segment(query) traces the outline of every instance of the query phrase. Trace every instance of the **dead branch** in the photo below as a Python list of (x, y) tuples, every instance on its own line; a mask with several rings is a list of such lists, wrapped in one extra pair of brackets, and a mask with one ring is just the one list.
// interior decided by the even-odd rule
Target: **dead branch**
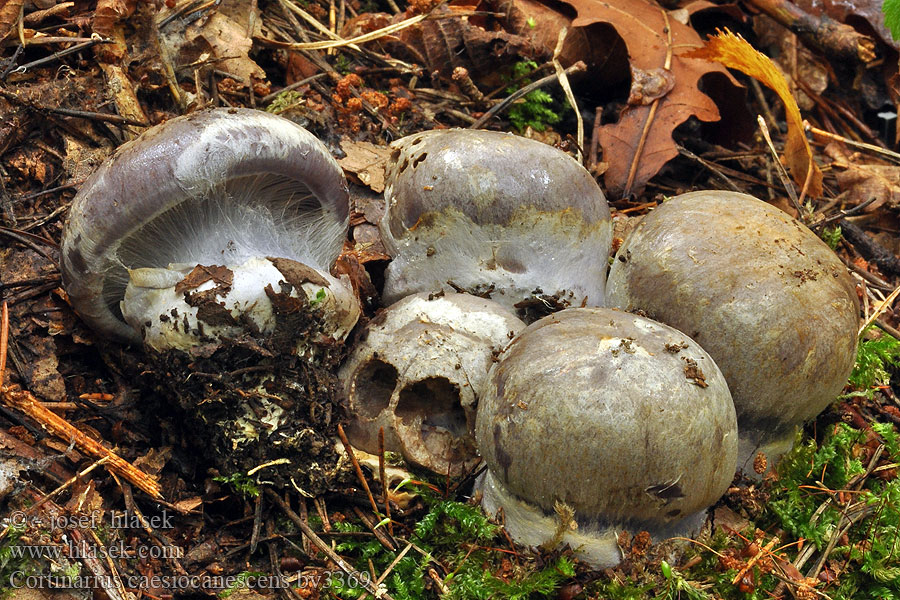
[(856, 62), (867, 67), (876, 60), (875, 45), (873, 39), (859, 33), (850, 26), (838, 22), (825, 15), (817, 17), (807, 13), (789, 0), (748, 0), (748, 4), (752, 5), (795, 33), (808, 45), (819, 50), (832, 57)]

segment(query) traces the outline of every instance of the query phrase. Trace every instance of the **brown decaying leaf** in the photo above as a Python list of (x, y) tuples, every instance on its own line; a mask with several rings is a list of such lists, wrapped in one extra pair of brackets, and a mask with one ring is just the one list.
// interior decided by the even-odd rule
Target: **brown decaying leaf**
[(613, 197), (621, 197), (637, 191), (671, 159), (678, 154), (672, 134), (675, 128), (692, 116), (702, 121), (717, 121), (721, 115), (712, 99), (698, 90), (698, 81), (702, 76), (712, 72), (726, 73), (725, 69), (716, 64), (686, 57), (684, 50), (701, 46), (700, 37), (693, 29), (673, 19), (659, 6), (646, 0), (566, 0), (578, 15), (571, 23), (574, 28), (588, 27), (594, 24), (605, 23), (612, 25), (628, 47), (631, 67), (643, 73), (665, 68), (675, 80), (670, 90), (648, 104), (629, 105), (623, 110), (617, 122), (605, 125), (600, 129), (600, 141), (605, 157), (615, 157), (604, 175), (605, 185)]
[(692, 51), (687, 55), (693, 58), (700, 58), (719, 62), (731, 68), (739, 70), (756, 79), (777, 93), (784, 104), (788, 129), (783, 161), (789, 169), (798, 185), (805, 187), (809, 196), (818, 197), (822, 192), (822, 174), (812, 157), (812, 152), (805, 136), (801, 115), (796, 101), (791, 93), (784, 75), (770, 59), (756, 50), (740, 36), (727, 30), (711, 37), (704, 48)]
[(836, 178), (840, 191), (848, 193), (847, 200), (849, 204), (858, 205), (873, 198), (876, 199), (863, 210), (868, 213), (872, 213), (885, 204), (892, 208), (900, 207), (900, 167), (891, 165), (866, 165), (850, 164), (847, 169), (836, 174)]
[(361, 183), (367, 186), (373, 191), (377, 193), (383, 192), (385, 188), (384, 174), (386, 165), (391, 153), (390, 148), (363, 141), (353, 141), (346, 138), (341, 140), (340, 145), (345, 154), (338, 162), (344, 171), (351, 173), (357, 177)]
[(4, 39), (9, 33), (13, 31), (14, 27), (23, 7), (24, 0), (0, 0), (0, 40)]
[[(161, 32), (160, 41), (165, 47), (177, 65), (187, 65), (195, 63), (199, 65), (213, 64), (216, 68), (233, 75), (243, 82), (249, 82), (253, 79), (264, 80), (267, 73), (248, 55), (252, 48), (252, 36), (257, 35), (260, 24), (258, 8), (251, 18), (249, 3), (243, 0), (223, 0), (216, 10), (205, 17), (192, 22), (183, 28), (174, 23), (169, 25)], [(251, 20), (255, 23), (254, 31), (248, 33)], [(169, 12), (162, 11), (159, 18), (164, 18)]]
[[(488, 30), (464, 16), (449, 18), (453, 13), (472, 8), (443, 5), (435, 9), (432, 14), (441, 18), (429, 19), (374, 42), (394, 56), (423, 65), (431, 72), (436, 71), (449, 78), (456, 67), (465, 67), (480, 85), (492, 86), (500, 83), (499, 73), (504, 67), (524, 58), (531, 58), (542, 51), (536, 50), (535, 45), (528, 37), (513, 34), (500, 30)], [(355, 32), (368, 32), (392, 22), (396, 23), (412, 16), (407, 12), (390, 17), (380, 13), (365, 13), (347, 23), (343, 31), (345, 37)]]
[(92, 28), (95, 33), (105, 37), (113, 37), (115, 26), (117, 22), (125, 19), (133, 14), (137, 5), (137, 0), (98, 0), (96, 9), (94, 13)]

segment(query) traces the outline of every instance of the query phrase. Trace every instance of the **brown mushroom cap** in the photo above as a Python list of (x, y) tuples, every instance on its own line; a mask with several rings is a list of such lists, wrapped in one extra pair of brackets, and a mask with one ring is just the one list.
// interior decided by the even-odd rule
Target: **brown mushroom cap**
[(415, 134), (392, 143), (394, 154), (386, 176), (386, 213), (379, 227), (392, 261), (387, 270), (383, 301), (389, 304), (411, 293), (458, 289), (490, 293), (490, 297), (508, 308), (535, 295), (555, 295), (566, 305), (602, 305), (607, 260), (611, 239), (610, 213), (605, 198), (591, 175), (571, 157), (545, 144), (510, 134), (489, 131), (445, 130)]
[(823, 410), (843, 388), (855, 362), (859, 308), (855, 287), (845, 267), (831, 249), (802, 224), (775, 207), (747, 195), (722, 191), (702, 191), (671, 198), (642, 219), (620, 248), (610, 272), (607, 290), (607, 304), (629, 310), (639, 310), (688, 334), (712, 356), (724, 374), (733, 395), (739, 422), (742, 448), (739, 465), (746, 469), (757, 447), (778, 455), (792, 444), (794, 428)]
[(139, 138), (124, 145), (87, 180), (72, 203), (62, 243), (61, 262), (63, 281), (74, 308), (94, 330), (121, 340), (138, 341), (140, 336), (122, 320), (119, 307), (128, 279), (127, 268), (164, 267), (170, 263), (239, 264), (256, 255), (288, 258), (327, 272), (341, 250), (349, 219), (348, 189), (341, 170), (322, 143), (305, 130), (283, 117), (248, 109), (212, 109), (177, 118), (151, 128)]

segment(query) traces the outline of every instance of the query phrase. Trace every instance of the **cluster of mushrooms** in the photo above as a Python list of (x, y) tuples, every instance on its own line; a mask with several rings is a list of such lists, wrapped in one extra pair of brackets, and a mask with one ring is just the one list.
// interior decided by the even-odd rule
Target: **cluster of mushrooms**
[[(641, 220), (610, 260), (612, 228), (607, 202), (591, 175), (569, 156), (539, 142), (497, 132), (449, 130), (417, 134), (394, 142), (380, 232), (392, 260), (385, 273), (382, 310), (365, 325), (337, 374), (349, 405), (348, 437), (354, 445), (374, 453), (382, 429), (385, 449), (401, 453), (409, 463), (441, 473), (467, 473), (481, 456), (487, 468), (475, 483), (486, 511), (502, 511), (509, 534), (523, 545), (565, 542), (598, 568), (618, 564), (617, 532), (647, 530), (656, 539), (693, 533), (740, 468), (749, 474), (761, 453), (772, 463), (790, 447), (797, 427), (823, 410), (842, 389), (855, 359), (858, 313), (856, 287), (838, 258), (816, 235), (780, 210), (747, 195), (718, 191), (693, 192), (668, 200)], [(347, 278), (330, 273), (348, 234), (348, 189), (341, 170), (320, 141), (287, 119), (246, 109), (219, 109), (173, 119), (123, 147), (85, 183), (72, 205), (62, 247), (63, 278), (74, 309), (100, 334), (160, 352), (204, 353), (224, 339), (282, 337), (282, 351), (315, 363), (321, 347), (344, 342), (362, 312)], [(304, 315), (303, 335), (282, 331), (288, 314)], [(277, 430), (279, 412), (266, 415)]]

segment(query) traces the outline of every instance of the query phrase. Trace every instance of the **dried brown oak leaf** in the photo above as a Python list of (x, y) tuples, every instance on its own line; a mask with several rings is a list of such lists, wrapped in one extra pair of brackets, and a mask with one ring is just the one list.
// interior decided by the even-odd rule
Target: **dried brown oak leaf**
[[(720, 113), (715, 102), (698, 88), (700, 77), (717, 72), (730, 79), (730, 75), (721, 65), (684, 56), (688, 50), (701, 46), (702, 42), (695, 30), (673, 18), (660, 6), (647, 0), (566, 0), (577, 14), (571, 24), (574, 30), (597, 24), (611, 24), (627, 46), (632, 72), (642, 76), (633, 78), (633, 83), (640, 84), (656, 79), (659, 85), (654, 86), (662, 93), (652, 95), (647, 104), (643, 102), (644, 91), (632, 89), (633, 100), (622, 111), (617, 122), (604, 125), (600, 131), (600, 141), (605, 157), (615, 157), (604, 175), (606, 187), (613, 198), (628, 196), (637, 191), (670, 160), (679, 154), (672, 136), (673, 130), (692, 116), (704, 122), (719, 121)], [(658, 75), (667, 70), (668, 76)]]
[(797, 184), (805, 189), (808, 195), (814, 198), (822, 194), (822, 173), (814, 161), (811, 149), (806, 138), (800, 112), (796, 101), (791, 93), (785, 77), (771, 59), (756, 50), (740, 36), (726, 30), (710, 38), (704, 48), (689, 52), (690, 56), (719, 62), (731, 68), (739, 70), (756, 79), (777, 93), (784, 104), (788, 130), (784, 148), (783, 160)]
[(0, 40), (6, 38), (9, 33), (13, 31), (15, 25), (22, 10), (24, 0), (0, 0)]
[(391, 150), (386, 146), (378, 146), (370, 142), (360, 141), (353, 141), (345, 137), (340, 143), (341, 149), (345, 152), (345, 157), (337, 161), (345, 172), (354, 175), (362, 184), (367, 186), (373, 191), (380, 194), (385, 190), (385, 167), (391, 155)]
[[(383, 50), (393, 56), (425, 66), (431, 72), (436, 71), (449, 79), (455, 67), (464, 67), (479, 84), (485, 86), (494, 86), (502, 83), (499, 75), (502, 68), (524, 59), (549, 54), (543, 49), (538, 49), (529, 37), (514, 34), (495, 28), (484, 21), (468, 15), (471, 7), (441, 5), (432, 11), (433, 19), (428, 19), (388, 36), (379, 39), (377, 43)], [(381, 13), (365, 13), (348, 22), (342, 33), (345, 37), (368, 32), (392, 23), (396, 23), (413, 16), (411, 11), (392, 16)]]
[(900, 167), (889, 165), (878, 165), (850, 164), (846, 170), (836, 172), (836, 178), (840, 192), (847, 192), (847, 203), (853, 205), (857, 205), (873, 200), (863, 211), (870, 214), (884, 205), (894, 209), (900, 206)]
[(122, 21), (133, 14), (137, 6), (137, 0), (98, 0), (93, 20), (92, 27), (93, 32), (105, 37), (110, 38), (114, 37), (117, 22)]
[[(236, 80), (249, 83), (251, 79), (264, 80), (267, 74), (249, 55), (253, 47), (252, 37), (260, 34), (261, 21), (258, 8), (243, 0), (223, 0), (215, 10), (210, 10), (201, 18), (187, 23), (177, 20), (169, 24), (161, 31), (160, 40), (164, 47), (177, 65), (214, 65), (218, 69), (232, 75)], [(164, 18), (177, 8), (162, 10), (158, 18)]]

